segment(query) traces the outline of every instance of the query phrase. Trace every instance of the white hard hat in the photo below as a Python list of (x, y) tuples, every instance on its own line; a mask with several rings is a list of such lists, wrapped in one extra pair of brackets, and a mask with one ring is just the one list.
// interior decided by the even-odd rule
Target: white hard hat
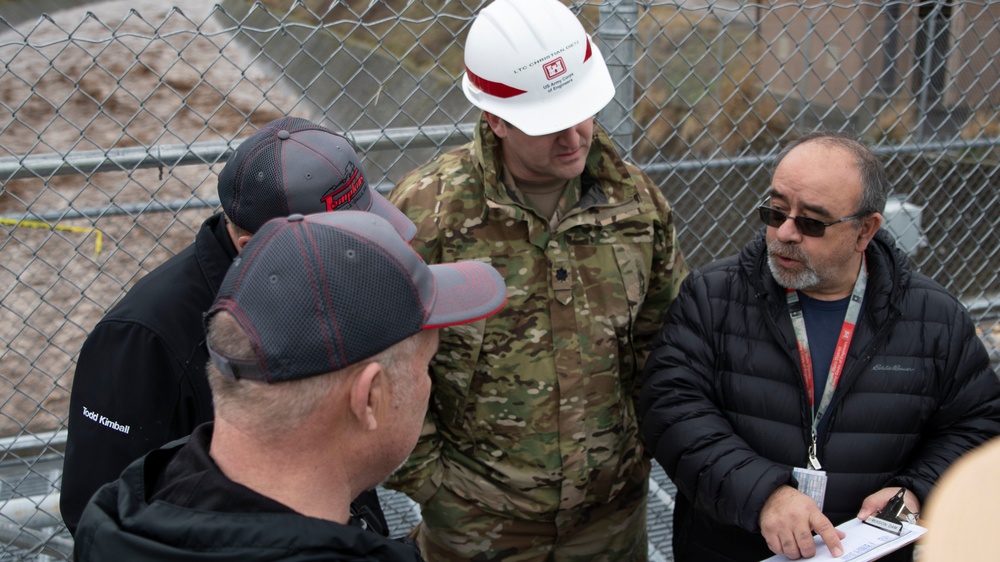
[(574, 14), (557, 0), (495, 0), (478, 14), (469, 31), (465, 49), (465, 72), (462, 82), (463, 91), (472, 104), (507, 121), (530, 136), (539, 136), (568, 129), (595, 115), (614, 97), (615, 89), (603, 57)]

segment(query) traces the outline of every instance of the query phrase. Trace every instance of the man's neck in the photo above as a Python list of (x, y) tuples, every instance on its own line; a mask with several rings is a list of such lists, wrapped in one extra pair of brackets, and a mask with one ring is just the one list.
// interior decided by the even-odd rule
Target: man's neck
[(860, 253), (856, 260), (852, 260), (852, 264), (844, 270), (853, 272), (853, 275), (847, 275), (840, 279), (837, 283), (827, 286), (821, 286), (808, 289), (802, 290), (800, 292), (816, 300), (833, 301), (842, 299), (851, 296), (858, 278), (862, 259)]
[(215, 423), (210, 451), (210, 455), (226, 477), (278, 502), (304, 515), (346, 524), (350, 516), (350, 502), (356, 494), (347, 483), (347, 479), (337, 462), (324, 462), (317, 450), (301, 446), (303, 441), (291, 431), (280, 438), (265, 442), (217, 417)]
[(843, 299), (849, 297), (853, 291), (853, 284), (846, 290), (833, 290), (827, 291), (811, 289), (812, 290), (800, 290), (801, 293), (816, 300), (827, 301), (834, 301)]
[(534, 209), (543, 217), (552, 223), (558, 222), (557, 210), (568, 180), (557, 179), (541, 182), (533, 182), (514, 177), (505, 166), (503, 172), (504, 183), (521, 194)]

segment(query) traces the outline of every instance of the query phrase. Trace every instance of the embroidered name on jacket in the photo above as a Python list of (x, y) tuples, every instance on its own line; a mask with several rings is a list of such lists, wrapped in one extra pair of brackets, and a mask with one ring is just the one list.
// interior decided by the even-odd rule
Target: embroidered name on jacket
[(899, 364), (891, 365), (877, 364), (871, 367), (871, 371), (885, 371), (908, 372), (912, 372), (916, 369), (912, 367), (907, 367)]
[(88, 410), (87, 406), (83, 406), (83, 415), (87, 418), (107, 427), (128, 435), (130, 429), (130, 425), (123, 425), (111, 420), (105, 416), (101, 415), (94, 411)]

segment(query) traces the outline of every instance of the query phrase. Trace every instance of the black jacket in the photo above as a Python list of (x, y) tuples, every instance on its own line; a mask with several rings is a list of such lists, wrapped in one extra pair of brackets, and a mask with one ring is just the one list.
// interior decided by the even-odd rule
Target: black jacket
[(189, 434), (199, 424), (213, 419), (211, 395), (204, 369), (208, 358), (201, 315), (210, 307), (226, 273), (237, 253), (219, 213), (204, 222), (196, 236), (195, 242), (140, 279), (91, 331), (80, 352), (72, 386), (60, 505), (65, 524), (72, 532), (88, 499), (102, 485), (116, 479), (125, 467), (152, 449)]
[[(711, 264), (687, 277), (647, 362), (640, 404), (645, 442), (679, 489), (674, 518), (674, 544), (676, 560), (759, 560), (771, 555), (759, 531), (758, 519), (765, 500), (780, 485), (793, 483), (791, 467), (806, 465), (812, 413), (806, 396), (797, 348), (783, 290), (768, 271), (763, 231), (740, 255)], [(838, 388), (828, 410), (826, 431), (819, 445), (819, 458), (829, 477), (823, 512), (837, 525), (856, 515), (864, 498), (885, 487), (900, 486), (913, 490), (923, 504), (939, 475), (960, 455), (1000, 432), (1000, 383), (966, 310), (937, 283), (913, 271), (888, 234), (879, 232), (866, 251), (870, 277), (862, 311)]]
[[(71, 534), (87, 501), (99, 487), (118, 478), (124, 468), (149, 451), (191, 433), (195, 427), (214, 418), (213, 407), (205, 370), (208, 359), (202, 315), (211, 305), (231, 263), (237, 254), (221, 213), (206, 219), (192, 244), (140, 279), (91, 331), (80, 352), (71, 390), (67, 440), (59, 509)], [(372, 515), (369, 521), (384, 531), (388, 529), (374, 490), (358, 498)]]
[(84, 511), (75, 538), (74, 560), (78, 562), (123, 560), (148, 562), (165, 561), (261, 562), (268, 561), (354, 561), (421, 562), (420, 552), (410, 543), (390, 540), (355, 523), (345, 525), (298, 514), (285, 506), (227, 479), (210, 458), (211, 423), (197, 428), (189, 441), (182, 440), (153, 451), (127, 468), (118, 480), (101, 488)]

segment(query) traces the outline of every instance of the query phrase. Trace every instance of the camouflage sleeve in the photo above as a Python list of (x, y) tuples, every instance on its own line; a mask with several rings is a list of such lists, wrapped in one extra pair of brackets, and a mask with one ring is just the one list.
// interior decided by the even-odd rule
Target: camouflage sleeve
[(417, 227), (417, 232), (410, 244), (426, 262), (430, 264), (441, 262), (441, 254), (437, 236), (439, 229), (437, 214), (439, 205), (439, 191), (441, 180), (437, 173), (431, 170), (424, 173), (425, 169), (421, 168), (406, 175), (399, 181), (388, 196), (389, 201), (406, 214)]
[[(648, 196), (658, 211), (660, 226), (655, 233), (651, 274), (643, 304), (639, 311), (633, 330), (633, 343), (637, 358), (636, 368), (638, 373), (642, 373), (646, 359), (651, 351), (653, 340), (661, 328), (668, 308), (678, 294), (681, 283), (688, 274), (688, 270), (683, 253), (678, 243), (672, 210), (659, 189), (649, 178), (639, 172), (640, 176), (644, 181), (639, 184), (640, 190)], [(633, 395), (634, 404), (638, 405), (639, 395), (642, 386), (641, 381), (634, 386)]]
[(639, 188), (647, 194), (658, 211), (660, 227), (655, 231), (651, 276), (647, 288), (647, 292), (634, 326), (633, 337), (639, 360), (636, 368), (641, 372), (646, 358), (651, 348), (653, 339), (662, 326), (668, 307), (678, 294), (681, 283), (688, 273), (686, 262), (678, 242), (672, 210), (660, 191), (647, 176), (641, 175), (644, 181)]
[[(407, 215), (418, 226), (418, 232), (410, 244), (427, 263), (436, 263), (440, 261), (440, 247), (437, 243), (437, 219), (432, 216), (437, 203), (436, 177), (432, 174), (421, 174), (422, 170), (416, 170), (403, 178), (388, 196), (389, 200)], [(441, 439), (434, 409), (428, 408), (420, 436), (415, 448), (406, 461), (386, 482), (386, 487), (405, 493), (417, 503), (423, 503), (432, 496), (441, 482), (440, 463)]]

